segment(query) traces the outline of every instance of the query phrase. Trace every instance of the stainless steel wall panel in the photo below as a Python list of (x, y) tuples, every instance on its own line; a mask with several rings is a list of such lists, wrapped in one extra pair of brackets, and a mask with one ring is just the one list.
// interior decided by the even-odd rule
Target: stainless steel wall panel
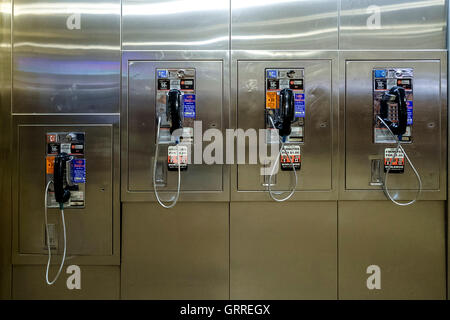
[[(229, 126), (228, 73), (228, 52), (215, 51), (217, 52), (127, 52), (123, 58), (123, 77), (122, 106), (123, 110), (122, 119), (123, 158), (122, 177), (122, 199), (126, 201), (135, 200), (153, 200), (152, 169), (156, 137), (155, 98), (156, 68), (196, 68), (196, 74), (197, 120), (201, 120), (203, 133), (206, 129), (213, 128), (223, 131)], [(181, 201), (228, 201), (229, 189), (229, 171), (226, 165), (218, 164), (210, 165), (193, 163), (189, 165), (187, 171), (181, 172)], [(167, 172), (167, 187), (159, 187), (161, 191), (176, 191), (177, 177), (177, 172)], [(203, 146), (209, 144), (204, 141)]]
[(122, 23), (122, 49), (127, 50), (227, 50), (229, 46), (229, 21), (230, 7), (229, 0), (153, 0), (123, 0)]
[(314, 202), (310, 201), (303, 201), (298, 203), (250, 202), (231, 203), (230, 210), (230, 299), (254, 299), (261, 300), (282, 299), (337, 299), (337, 203), (333, 201)]
[[(14, 264), (29, 263), (42, 263), (46, 260), (47, 250), (45, 244), (44, 209), (46, 132), (74, 131), (86, 133), (86, 146), (85, 155), (87, 166), (87, 176), (85, 202), (85, 208), (65, 208), (67, 233), (67, 254), (73, 258), (80, 257), (90, 257), (92, 265), (96, 259), (106, 261), (112, 264), (117, 263), (120, 255), (119, 238), (119, 191), (118, 187), (119, 147), (118, 116), (76, 117), (71, 118), (51, 116), (38, 117), (34, 116), (14, 116), (14, 158), (13, 199), (14, 225), (13, 260)], [(49, 222), (58, 225), (58, 243), (63, 244), (59, 211), (55, 209), (48, 209)], [(62, 253), (62, 246), (58, 245), (58, 253)], [(87, 262), (81, 258), (80, 263)]]
[(10, 114), (11, 108), (11, 22), (12, 4), (10, 0), (2, 0), (0, 3), (0, 201), (1, 205), (0, 216), (0, 299), (11, 299), (12, 266), (11, 268), (11, 244), (12, 240), (11, 227), (12, 223), (11, 206), (11, 175), (10, 160), (11, 154), (10, 150), (11, 144), (11, 118)]
[(311, 50), (338, 49), (338, 0), (316, 0), (312, 1), (300, 0), (280, 0), (276, 1), (260, 0), (232, 0), (232, 36), (231, 49), (236, 50)]
[[(47, 285), (43, 279), (45, 272), (45, 266), (14, 266), (14, 282), (13, 299), (24, 300), (116, 300), (120, 298), (120, 266), (81, 266), (81, 290), (68, 290), (65, 279), (70, 275), (63, 272), (60, 279), (52, 286)], [(55, 274), (58, 268), (55, 266), (50, 269), (50, 274)]]
[(380, 0), (342, 0), (340, 14), (340, 49), (382, 49), (386, 50), (405, 49), (446, 49), (447, 18), (446, 0), (394, 0), (390, 1)]
[(123, 226), (122, 249), (121, 295), (123, 299), (183, 299), (194, 300), (217, 299), (224, 300), (229, 298), (229, 203), (180, 203), (170, 210), (164, 209), (157, 203), (123, 203), (122, 222)]
[(81, 1), (63, 0), (40, 1), (36, 0), (15, 0), (14, 4), (13, 65), (13, 112), (19, 113), (119, 113), (120, 85), (120, 0)]
[[(325, 200), (336, 199), (337, 193), (337, 162), (338, 148), (337, 144), (338, 128), (338, 114), (337, 97), (338, 89), (335, 84), (337, 80), (337, 53), (308, 51), (300, 52), (246, 51), (233, 51), (232, 56), (232, 116), (234, 127), (246, 130), (250, 128), (259, 129), (264, 129), (265, 94), (265, 68), (305, 68), (305, 95), (306, 107), (305, 142), (301, 144), (302, 162), (302, 167), (298, 174), (298, 184), (297, 191), (291, 199), (296, 200)], [(234, 165), (232, 169), (232, 201), (266, 201), (270, 200), (267, 190), (263, 185), (260, 173), (261, 164), (251, 165)], [(273, 190), (286, 190), (291, 187), (290, 178), (291, 172), (280, 171), (277, 175), (277, 185)], [(248, 156), (248, 145), (245, 152)]]
[[(405, 207), (399, 207), (387, 201), (340, 201), (339, 206), (339, 299), (446, 299), (446, 270), (445, 243), (446, 239), (445, 202), (441, 201), (420, 201), (411, 206)], [(373, 272), (368, 273), (367, 268), (373, 265), (380, 267), (381, 275), (381, 288), (369, 290), (366, 282)]]
[[(345, 153), (341, 154), (342, 166), (345, 162), (345, 169), (341, 169), (341, 174), (345, 174), (345, 179), (341, 179), (341, 199), (370, 200), (386, 199), (380, 186), (370, 186), (371, 172), (371, 159), (377, 158), (384, 159), (384, 149), (393, 144), (373, 144), (373, 120), (372, 69), (376, 67), (413, 67), (415, 75), (414, 80), (414, 109), (413, 142), (403, 146), (422, 177), (424, 191), (420, 199), (429, 199), (442, 200), (446, 199), (446, 147), (447, 143), (446, 134), (447, 109), (446, 54), (442, 52), (422, 52), (412, 53), (379, 52), (377, 53), (347, 52), (341, 56), (341, 103), (345, 106), (342, 110), (342, 115), (345, 119), (345, 133), (341, 131), (341, 137), (345, 143)], [(405, 167), (405, 174), (397, 175), (391, 174), (389, 178), (389, 186), (397, 199), (411, 199), (415, 196), (418, 183), (408, 163)]]

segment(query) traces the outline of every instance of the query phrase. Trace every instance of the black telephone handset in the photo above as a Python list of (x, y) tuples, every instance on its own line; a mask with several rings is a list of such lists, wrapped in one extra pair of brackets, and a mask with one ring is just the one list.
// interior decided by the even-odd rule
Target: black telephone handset
[[(381, 100), (380, 109), (380, 116), (387, 125), (394, 135), (401, 136), (406, 132), (407, 122), (407, 112), (406, 95), (404, 87), (394, 86), (389, 91), (389, 92), (384, 94)], [(398, 123), (393, 123), (389, 118), (389, 102), (395, 102), (397, 105), (397, 109)]]
[(279, 117), (277, 125), (277, 129), (279, 129), (279, 136), (284, 137), (289, 136), (291, 132), (291, 125), (295, 118), (295, 107), (294, 94), (291, 89), (282, 89), (280, 92), (280, 102)]
[(182, 118), (183, 114), (181, 103), (181, 98), (182, 94), (180, 90), (176, 89), (171, 89), (168, 93), (166, 108), (167, 114), (167, 118), (171, 120), (170, 134), (172, 134), (175, 130), (183, 128)]
[(67, 162), (72, 159), (66, 153), (60, 153), (55, 157), (54, 164), (54, 172), (53, 181), (55, 196), (55, 200), (61, 205), (69, 200), (71, 194), (68, 186), (65, 185), (66, 180), (67, 168)]

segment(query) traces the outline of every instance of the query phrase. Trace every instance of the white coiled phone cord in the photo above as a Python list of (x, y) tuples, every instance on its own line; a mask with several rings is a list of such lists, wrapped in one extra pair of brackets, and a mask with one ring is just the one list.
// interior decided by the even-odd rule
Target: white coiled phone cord
[(48, 260), (46, 268), (46, 281), (48, 285), (53, 285), (59, 277), (65, 262), (67, 245), (66, 229), (63, 205), (60, 205), (61, 216), (63, 231), (64, 246), (63, 255), (59, 269), (56, 275), (52, 281), (49, 281), (49, 271), (51, 260), (51, 256), (50, 239), (48, 225), (48, 211), (47, 207), (48, 195), (49, 186), (53, 183), (53, 181), (49, 181), (46, 187), (45, 192), (45, 201), (44, 205), (46, 233), (47, 242), (48, 256)]
[[(280, 137), (280, 141), (281, 145), (279, 153), (278, 153), (276, 161), (273, 166), (271, 172), (268, 183), (268, 188), (269, 194), (272, 199), (277, 202), (283, 202), (288, 200), (292, 197), (296, 190), (298, 182), (298, 178), (294, 163), (291, 160), (285, 148), (285, 144)], [(285, 193), (287, 192), (273, 192), (271, 187), (272, 183), (272, 179), (275, 171), (275, 169), (278, 165), (283, 150), (288, 157), (289, 161), (292, 165), (293, 170), (295, 178), (295, 183), (292, 189), (289, 194), (289, 195), (282, 199), (276, 198), (273, 194), (280, 195)], [(269, 118), (272, 124), (272, 127), (276, 130), (273, 119), (269, 115)]]
[(167, 209), (173, 208), (176, 204), (179, 198), (180, 193), (181, 179), (181, 169), (179, 153), (179, 147), (177, 142), (177, 146), (176, 144), (177, 150), (178, 173), (178, 179), (177, 192), (175, 196), (173, 199), (168, 201), (173, 201), (168, 205), (164, 204), (161, 200), (158, 193), (156, 183), (156, 173), (157, 163), (159, 152), (160, 127), (161, 121), (161, 117), (158, 117), (157, 135), (156, 139), (155, 154), (153, 166), (153, 181), (154, 193), (157, 200), (159, 204), (163, 207)]
[[(420, 175), (411, 161), (403, 147), (401, 146), (400, 141), (397, 136), (395, 136), (390, 128), (380, 116), (377, 116), (378, 118), (388, 130), (392, 136), (397, 142), (397, 146), (393, 158), (388, 167), (386, 171), (384, 180), (383, 185), (383, 190), (386, 195), (391, 201), (397, 205), (402, 206), (407, 206), (412, 204), (416, 202), (420, 195), (422, 191), (422, 181)], [(409, 162), (414, 173), (416, 175), (419, 186), (415, 199), (405, 203), (398, 202), (392, 197), (387, 186), (388, 177), (393, 161), (400, 149), (402, 151), (407, 161)]]

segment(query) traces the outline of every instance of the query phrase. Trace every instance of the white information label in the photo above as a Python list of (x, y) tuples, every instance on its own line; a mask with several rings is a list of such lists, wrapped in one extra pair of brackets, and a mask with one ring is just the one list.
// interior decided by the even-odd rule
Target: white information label
[(188, 158), (188, 150), (187, 146), (183, 145), (178, 145), (176, 146), (169, 146), (168, 149), (168, 165), (169, 169), (178, 169), (178, 162), (180, 159), (180, 168), (183, 169), (187, 168)]
[(71, 144), (69, 143), (61, 143), (61, 153), (65, 153), (70, 154), (71, 152)]

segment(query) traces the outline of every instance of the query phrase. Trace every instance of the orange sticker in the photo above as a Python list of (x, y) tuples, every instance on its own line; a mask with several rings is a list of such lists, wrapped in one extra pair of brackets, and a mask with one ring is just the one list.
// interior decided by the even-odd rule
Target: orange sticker
[(277, 109), (278, 107), (278, 97), (276, 92), (267, 92), (266, 95), (266, 109)]
[(49, 174), (54, 174), (54, 163), (55, 157), (53, 156), (47, 156), (46, 159), (46, 173)]

